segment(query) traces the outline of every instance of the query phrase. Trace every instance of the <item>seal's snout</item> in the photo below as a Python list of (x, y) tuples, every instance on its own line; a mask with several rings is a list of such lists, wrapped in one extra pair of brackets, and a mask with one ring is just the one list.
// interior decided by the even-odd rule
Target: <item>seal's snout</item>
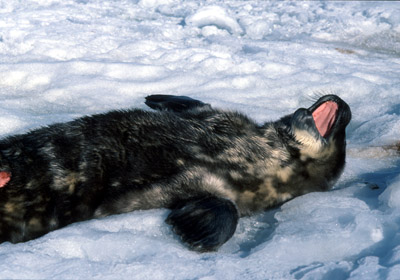
[(339, 97), (335, 95), (325, 95), (307, 109), (303, 108), (298, 109), (290, 118), (290, 125), (292, 133), (295, 135), (296, 139), (303, 143), (314, 143), (315, 141), (327, 144), (328, 139), (333, 138), (345, 138), (345, 129), (351, 118), (351, 114), (350, 107)]
[(326, 137), (330, 132), (336, 121), (339, 107), (337, 103), (333, 101), (328, 101), (323, 103), (312, 112), (312, 116), (314, 120), (317, 129), (322, 137)]
[(313, 120), (317, 131), (323, 138), (328, 138), (331, 134), (336, 134), (340, 131), (345, 129), (351, 119), (351, 112), (350, 108), (346, 102), (339, 97), (335, 95), (325, 95), (312, 105), (308, 110), (312, 115)]

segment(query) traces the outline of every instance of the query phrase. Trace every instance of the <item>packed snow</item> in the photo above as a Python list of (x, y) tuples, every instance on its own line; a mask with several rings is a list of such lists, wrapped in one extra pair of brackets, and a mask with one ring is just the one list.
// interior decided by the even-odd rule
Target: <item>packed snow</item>
[(241, 219), (235, 234), (218, 252), (201, 254), (188, 250), (164, 222), (169, 210), (163, 209), (141, 211), (73, 224), (32, 241), (18, 244), (0, 243), (0, 279), (11, 279), (282, 279), (399, 279), (400, 271), (400, 77), (400, 6), (398, 2), (307, 2), (159, 0), (0, 0), (0, 136), (4, 137), (53, 123), (68, 121), (80, 116), (115, 109), (135, 107), (146, 109), (143, 98), (150, 94), (167, 94), (186, 95), (222, 108), (242, 111), (259, 122), (274, 120), (301, 107), (308, 107), (323, 93), (336, 93), (349, 103), (354, 117), (348, 128), (348, 155), (346, 169), (333, 190), (325, 193), (311, 193), (294, 199), (275, 209)]

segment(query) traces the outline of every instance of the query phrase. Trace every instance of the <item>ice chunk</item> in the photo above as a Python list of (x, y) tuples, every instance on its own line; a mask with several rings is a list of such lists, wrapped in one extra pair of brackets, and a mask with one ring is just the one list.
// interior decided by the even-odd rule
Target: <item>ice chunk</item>
[(238, 23), (237, 20), (230, 16), (226, 10), (219, 6), (208, 6), (198, 10), (193, 14), (189, 16), (185, 19), (186, 24), (199, 27), (200, 28), (207, 26), (215, 26), (221, 29), (225, 29), (232, 34), (242, 34), (243, 30)]
[(400, 175), (393, 180), (383, 193), (379, 196), (380, 201), (391, 208), (396, 208), (396, 209), (400, 208)]
[(371, 256), (363, 258), (362, 259), (358, 261), (358, 266), (355, 270), (351, 272), (350, 277), (350, 279), (366, 279), (366, 277), (369, 279), (381, 279), (380, 276), (380, 272), (383, 268), (383, 267), (379, 265), (379, 258), (374, 256)]
[(273, 237), (271, 241), (261, 246), (262, 250), (274, 252), (274, 258), (283, 261), (299, 265), (320, 262), (338, 261), (350, 255), (355, 255), (383, 239), (383, 228), (382, 221), (374, 216), (366, 203), (356, 198), (339, 195), (340, 191), (334, 193), (312, 193), (295, 199), (283, 205), (280, 211), (275, 214), (278, 224)]

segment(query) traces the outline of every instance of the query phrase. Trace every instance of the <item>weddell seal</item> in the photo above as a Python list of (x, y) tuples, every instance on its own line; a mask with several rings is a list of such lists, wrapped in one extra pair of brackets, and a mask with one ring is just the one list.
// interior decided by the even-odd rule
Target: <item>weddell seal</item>
[(350, 107), (336, 95), (325, 95), (307, 109), (301, 108), (275, 122), (270, 122), (260, 125), (240, 113), (215, 109), (203, 102), (182, 96), (154, 95), (146, 97), (146, 104), (156, 110), (150, 111), (136, 109), (115, 111), (81, 118), (70, 122), (55, 124), (20, 135), (8, 137), (0, 141), (0, 242), (9, 241), (13, 243), (27, 241), (74, 222), (142, 209), (162, 208), (172, 209), (166, 221), (191, 249), (202, 252), (216, 250), (234, 234), (239, 218), (276, 206), (290, 199), (309, 192), (329, 190), (342, 172), (345, 162), (345, 129), (351, 118)]

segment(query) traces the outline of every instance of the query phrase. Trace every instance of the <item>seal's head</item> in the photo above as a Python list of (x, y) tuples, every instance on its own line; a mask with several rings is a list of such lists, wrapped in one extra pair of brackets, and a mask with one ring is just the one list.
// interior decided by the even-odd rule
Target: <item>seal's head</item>
[(327, 95), (322, 97), (309, 108), (301, 108), (297, 110), (293, 114), (282, 119), (286, 125), (289, 134), (296, 148), (293, 153), (295, 153), (305, 167), (306, 165), (307, 173), (313, 178), (323, 178), (325, 182), (320, 182), (316, 185), (324, 185), (324, 189), (332, 186), (343, 170), (345, 162), (346, 134), (345, 130), (351, 119), (351, 113), (349, 105), (336, 95)]
[(351, 112), (349, 106), (342, 99), (335, 95), (325, 95), (307, 109), (303, 108), (298, 109), (291, 117), (291, 129), (293, 134), (297, 140), (304, 144), (309, 143), (315, 146), (315, 142), (319, 142), (318, 146), (326, 145), (333, 140), (341, 142), (345, 141), (345, 129), (351, 119)]

